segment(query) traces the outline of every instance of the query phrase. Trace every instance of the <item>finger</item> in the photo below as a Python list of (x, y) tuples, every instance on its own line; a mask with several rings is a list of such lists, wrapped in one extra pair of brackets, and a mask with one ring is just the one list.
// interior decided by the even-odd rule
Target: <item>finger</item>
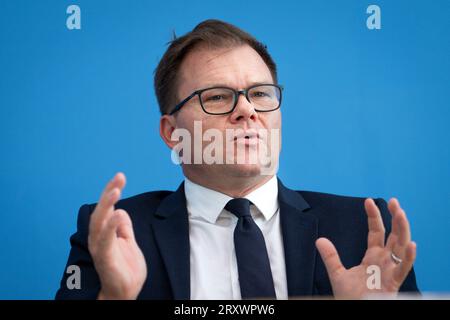
[(118, 236), (118, 230), (122, 224), (126, 224), (129, 222), (129, 218), (127, 221), (127, 216), (128, 216), (124, 210), (116, 210), (107, 222), (105, 226), (102, 230), (99, 236), (97, 244), (97, 250), (106, 250), (111, 247), (111, 246)]
[(97, 205), (91, 217), (90, 222), (90, 235), (95, 237), (99, 233), (114, 211), (114, 205), (120, 198), (121, 194), (119, 188), (113, 188), (110, 192), (102, 196), (101, 203), (97, 204)]
[(401, 208), (396, 215), (396, 223), (398, 227), (398, 245), (402, 247), (406, 246), (411, 240), (411, 235), (409, 223), (405, 213)]
[(389, 200), (388, 207), (389, 211), (391, 215), (391, 221), (392, 228), (390, 233), (388, 237), (386, 247), (390, 249), (391, 250), (393, 250), (397, 243), (399, 233), (398, 224), (396, 221), (396, 213), (401, 209), (398, 201), (396, 198), (392, 198)]
[[(103, 212), (105, 208), (109, 209), (108, 202), (103, 202), (102, 200), (108, 197), (108, 196), (114, 188), (118, 188), (121, 192), (125, 186), (126, 182), (126, 178), (124, 174), (120, 172), (119, 172), (110, 180), (104, 189), (97, 205), (99, 209), (99, 211)], [(106, 204), (106, 206), (104, 207), (103, 205)]]
[(369, 198), (365, 200), (365, 209), (367, 214), (368, 220), (368, 226), (369, 230), (368, 235), (368, 248), (377, 247), (384, 247), (385, 239), (385, 230), (380, 211), (373, 199)]
[(400, 285), (403, 283), (404, 279), (405, 279), (412, 268), (416, 257), (417, 247), (415, 242), (410, 242), (407, 246), (405, 252), (405, 254), (403, 260), (399, 265), (399, 268), (395, 270), (394, 275), (394, 280)]
[(391, 234), (388, 239), (387, 246), (390, 249), (397, 255), (402, 258), (403, 258), (406, 246), (410, 243), (411, 237), (410, 226), (408, 220), (404, 211), (401, 207), (397, 199), (393, 198), (389, 202), (388, 206), (392, 216), (392, 230)]
[(107, 185), (104, 190), (96, 207), (91, 217), (91, 226), (94, 231), (98, 232), (107, 216), (111, 214), (114, 209), (114, 205), (120, 198), (121, 192), (125, 186), (126, 180), (124, 173), (117, 173), (111, 181)]
[(316, 242), (316, 246), (319, 252), (327, 270), (329, 277), (332, 278), (345, 269), (345, 268), (342, 264), (336, 249), (334, 245), (328, 239), (324, 238), (319, 238)]
[(121, 221), (117, 229), (117, 236), (126, 239), (134, 239), (134, 233), (131, 219), (126, 211), (122, 209), (117, 209), (114, 214), (116, 215), (120, 215), (121, 217)]
[(397, 235), (392, 232), (391, 232), (388, 237), (386, 245), (386, 249), (387, 247), (391, 252), (397, 245)]
[(398, 199), (394, 197), (393, 197), (389, 200), (388, 204), (388, 208), (390, 212), (392, 212), (396, 211), (396, 210), (401, 208)]

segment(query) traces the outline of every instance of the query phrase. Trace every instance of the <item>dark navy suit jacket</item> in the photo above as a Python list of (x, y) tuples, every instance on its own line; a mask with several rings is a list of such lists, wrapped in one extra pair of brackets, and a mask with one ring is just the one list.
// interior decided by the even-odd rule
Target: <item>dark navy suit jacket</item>
[[(284, 245), (288, 292), (290, 297), (320, 295), (332, 296), (332, 290), (325, 267), (315, 246), (315, 241), (320, 237), (326, 237), (334, 243), (344, 266), (348, 268), (360, 264), (367, 247), (368, 224), (364, 206), (364, 198), (348, 197), (314, 192), (296, 191), (287, 188), (278, 180), (279, 190), (280, 220)], [(144, 255), (148, 266), (148, 276), (138, 297), (140, 299), (190, 299), (190, 257), (188, 216), (183, 183), (176, 192), (160, 191), (145, 193), (119, 201), (115, 207), (124, 209), (128, 212), (132, 221), (136, 240)], [(81, 289), (68, 289), (66, 283), (69, 273), (64, 272), (60, 287), (56, 295), (56, 299), (96, 299), (100, 289), (100, 283), (89, 252), (87, 242), (90, 216), (96, 204), (81, 206), (78, 217), (77, 232), (70, 237), (71, 249), (67, 265), (78, 265), (81, 270)], [(386, 202), (382, 199), (375, 199), (376, 203), (380, 209), (386, 229), (386, 234), (390, 233), (391, 221)], [(414, 271), (412, 270), (402, 285), (401, 291), (418, 292)]]

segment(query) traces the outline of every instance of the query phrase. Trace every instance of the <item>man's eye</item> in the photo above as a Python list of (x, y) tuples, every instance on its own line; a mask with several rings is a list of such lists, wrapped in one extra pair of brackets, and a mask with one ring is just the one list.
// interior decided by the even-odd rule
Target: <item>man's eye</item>
[(269, 97), (269, 94), (267, 92), (257, 91), (259, 92), (254, 92), (253, 95), (253, 97)]
[(216, 95), (209, 97), (208, 100), (214, 101), (218, 101), (223, 99), (223, 96), (221, 95)]
[(228, 101), (229, 97), (229, 95), (223, 94), (216, 94), (212, 95), (203, 97), (203, 101), (206, 102), (215, 102)]

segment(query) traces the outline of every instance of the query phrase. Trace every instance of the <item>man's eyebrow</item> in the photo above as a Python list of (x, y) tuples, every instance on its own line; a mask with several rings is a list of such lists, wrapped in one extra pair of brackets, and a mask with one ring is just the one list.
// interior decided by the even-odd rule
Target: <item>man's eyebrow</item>
[[(196, 90), (200, 90), (205, 88), (218, 87), (223, 87), (237, 89), (246, 89), (244, 88), (235, 88), (235, 87), (225, 83), (211, 83), (204, 86), (200, 87)], [(264, 81), (250, 82), (250, 84), (245, 88), (258, 85), (269, 84), (274, 84), (273, 81), (269, 80), (270, 81)]]

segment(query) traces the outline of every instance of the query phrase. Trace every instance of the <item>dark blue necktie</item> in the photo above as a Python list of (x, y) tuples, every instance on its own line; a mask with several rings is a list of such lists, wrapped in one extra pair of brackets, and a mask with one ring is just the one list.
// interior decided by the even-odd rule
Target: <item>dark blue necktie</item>
[(250, 201), (243, 198), (237, 198), (229, 201), (224, 208), (238, 217), (238, 221), (234, 231), (234, 240), (237, 262), (241, 295), (243, 299), (256, 298), (276, 298), (270, 264), (264, 239), (262, 232), (254, 221), (250, 213)]

